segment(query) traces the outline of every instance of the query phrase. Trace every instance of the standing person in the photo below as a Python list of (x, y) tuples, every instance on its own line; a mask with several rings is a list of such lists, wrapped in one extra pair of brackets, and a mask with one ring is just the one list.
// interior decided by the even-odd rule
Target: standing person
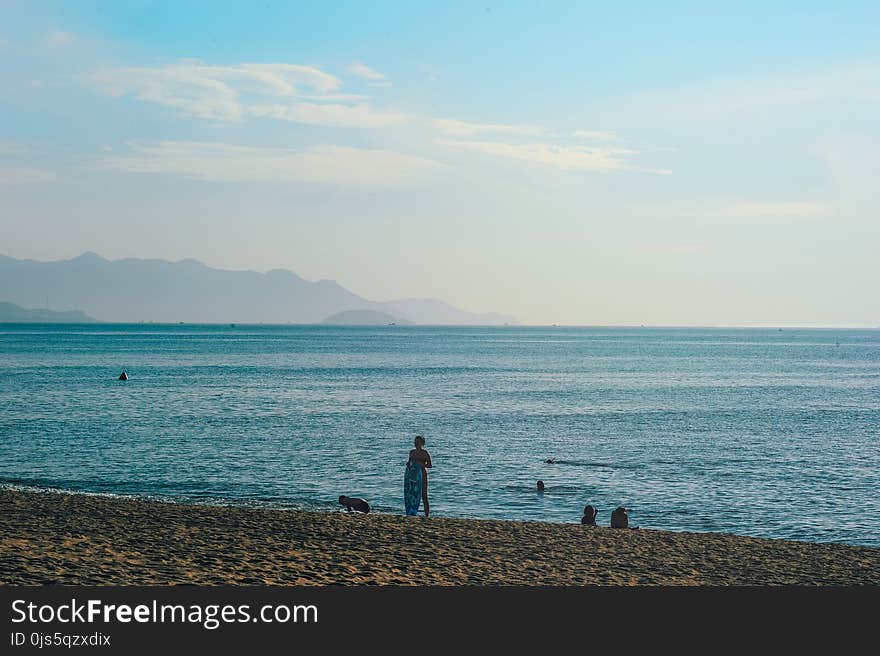
[(415, 448), (410, 451), (409, 456), (410, 461), (414, 462), (420, 465), (422, 469), (422, 499), (425, 511), (425, 516), (429, 517), (428, 484), (428, 474), (427, 469), (432, 468), (432, 463), (430, 455), (424, 448), (425, 440), (423, 436), (419, 435), (414, 438), (414, 444)]

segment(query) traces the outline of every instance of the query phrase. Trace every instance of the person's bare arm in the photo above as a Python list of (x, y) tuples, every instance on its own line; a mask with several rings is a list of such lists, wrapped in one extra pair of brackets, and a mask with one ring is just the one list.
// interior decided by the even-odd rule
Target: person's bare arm
[(426, 450), (425, 453), (425, 467), (428, 468), (432, 468), (432, 463), (430, 455)]

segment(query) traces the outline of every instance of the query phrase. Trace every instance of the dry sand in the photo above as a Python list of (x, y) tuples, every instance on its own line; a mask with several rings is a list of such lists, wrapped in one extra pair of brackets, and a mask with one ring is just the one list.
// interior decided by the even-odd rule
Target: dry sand
[(121, 585), (154, 584), (323, 585), (330, 584), (381, 585), (880, 585), (880, 549), (874, 548), (740, 537), (732, 535), (582, 527), (574, 524), (410, 517), (375, 514), (326, 513), (188, 505), (71, 494), (0, 490), (0, 584), (60, 584)]

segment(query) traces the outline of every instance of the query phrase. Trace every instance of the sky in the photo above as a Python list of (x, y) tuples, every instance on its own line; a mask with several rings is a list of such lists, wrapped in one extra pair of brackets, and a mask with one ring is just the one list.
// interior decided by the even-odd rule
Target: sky
[(0, 254), (42, 260), (68, 259), (90, 250), (108, 258), (194, 258), (216, 268), (265, 271), (283, 267), (309, 280), (330, 279), (371, 300), (433, 296), (470, 311), (507, 313), (528, 324), (609, 325), (880, 326), (880, 4), (873, 2), (603, 2), (145, 2), (56, 2), (0, 0)]

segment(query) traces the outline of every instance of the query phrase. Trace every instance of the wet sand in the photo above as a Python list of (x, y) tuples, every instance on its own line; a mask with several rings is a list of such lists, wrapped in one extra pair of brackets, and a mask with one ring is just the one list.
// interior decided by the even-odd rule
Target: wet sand
[(187, 505), (83, 495), (0, 490), (0, 583), (23, 585), (56, 584), (118, 585), (163, 584), (306, 585), (717, 585), (880, 585), (880, 548), (750, 538), (724, 534), (590, 528), (575, 524), (414, 517), (336, 512), (327, 513)]

